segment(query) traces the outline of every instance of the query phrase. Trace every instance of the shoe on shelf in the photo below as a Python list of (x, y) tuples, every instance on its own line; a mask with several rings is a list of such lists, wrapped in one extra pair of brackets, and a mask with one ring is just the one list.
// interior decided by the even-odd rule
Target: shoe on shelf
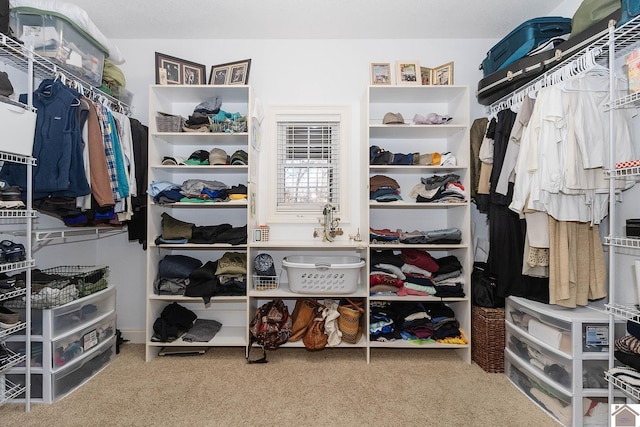
[(4, 240), (0, 242), (0, 253), (1, 251), (0, 260), (3, 262), (9, 263), (13, 263), (26, 260), (26, 252), (23, 244), (15, 243), (9, 240)]
[(19, 314), (15, 312), (4, 306), (0, 306), (0, 328), (10, 328), (16, 326), (19, 322)]
[(1, 197), (3, 201), (22, 201), (22, 190), (19, 186), (13, 185), (2, 189), (0, 192)]
[(11, 277), (6, 277), (8, 278), (0, 278), (0, 294), (11, 292), (15, 291), (16, 289), (15, 284), (16, 286), (16, 279)]

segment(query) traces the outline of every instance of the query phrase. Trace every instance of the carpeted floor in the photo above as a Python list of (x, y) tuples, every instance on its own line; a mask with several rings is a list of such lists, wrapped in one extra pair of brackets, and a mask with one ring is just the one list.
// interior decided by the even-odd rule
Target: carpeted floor
[(488, 374), (475, 364), (467, 365), (449, 350), (372, 349), (371, 362), (367, 366), (363, 349), (330, 349), (314, 353), (301, 349), (281, 349), (268, 353), (269, 363), (247, 365), (242, 348), (212, 348), (204, 356), (160, 357), (144, 363), (144, 345), (124, 344), (112, 364), (71, 394), (51, 405), (33, 403), (30, 413), (25, 413), (23, 404), (11, 404), (0, 407), (0, 424), (6, 426), (342, 426), (501, 426), (537, 427), (557, 425), (553, 420), (513, 386), (503, 374)]

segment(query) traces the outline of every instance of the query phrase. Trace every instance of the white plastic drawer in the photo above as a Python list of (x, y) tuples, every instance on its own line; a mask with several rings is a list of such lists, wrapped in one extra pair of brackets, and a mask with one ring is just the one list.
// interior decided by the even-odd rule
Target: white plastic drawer
[(110, 287), (104, 290), (51, 310), (53, 320), (52, 331), (52, 337), (58, 337), (78, 327), (101, 317), (115, 309), (115, 301), (116, 296), (114, 287)]
[(507, 300), (505, 316), (506, 320), (522, 331), (558, 350), (568, 355), (573, 354), (571, 339), (571, 323), (563, 321), (548, 315), (537, 312), (531, 308), (517, 302), (510, 298)]
[(81, 357), (86, 353), (92, 350), (101, 343), (108, 340), (115, 335), (116, 321), (116, 314), (114, 310), (109, 315), (96, 321), (76, 332), (72, 333), (52, 342), (53, 365), (54, 369), (62, 367)]
[(114, 336), (108, 341), (102, 343), (97, 351), (79, 364), (74, 364), (68, 368), (53, 374), (52, 387), (52, 393), (54, 401), (66, 395), (81, 385), (106, 366), (112, 361), (115, 355), (116, 345), (116, 337)]
[[(116, 302), (116, 295), (114, 286), (103, 290), (61, 306), (51, 309), (32, 309), (32, 327), (31, 331), (32, 335), (41, 335), (46, 339), (54, 339), (63, 335), (81, 326), (102, 317), (106, 314), (115, 310)], [(25, 313), (24, 308), (17, 308), (13, 310), (19, 313), (23, 320)], [(24, 330), (17, 333), (24, 335)]]
[(608, 369), (608, 359), (601, 360), (583, 360), (583, 371), (582, 373), (583, 389), (607, 389), (608, 383), (604, 378), (604, 374)]
[(572, 364), (570, 359), (563, 358), (560, 354), (554, 353), (542, 346), (537, 344), (516, 328), (511, 324), (507, 322), (505, 344), (508, 349), (524, 364), (548, 378), (556, 384), (558, 388), (564, 388), (571, 391), (572, 385)]
[(573, 412), (572, 405), (572, 398), (564, 393), (549, 386), (533, 375), (516, 359), (511, 357), (507, 351), (505, 359), (505, 374), (514, 385), (549, 414), (563, 425), (568, 426), (572, 425)]

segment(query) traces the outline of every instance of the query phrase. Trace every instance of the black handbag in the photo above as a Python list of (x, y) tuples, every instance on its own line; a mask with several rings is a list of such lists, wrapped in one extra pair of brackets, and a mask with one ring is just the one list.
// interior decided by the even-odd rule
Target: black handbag
[(471, 276), (472, 296), (472, 303), (477, 306), (489, 308), (499, 308), (504, 307), (505, 301), (503, 297), (498, 296), (497, 287), (497, 278), (489, 273), (487, 263), (483, 262), (474, 262), (473, 271)]

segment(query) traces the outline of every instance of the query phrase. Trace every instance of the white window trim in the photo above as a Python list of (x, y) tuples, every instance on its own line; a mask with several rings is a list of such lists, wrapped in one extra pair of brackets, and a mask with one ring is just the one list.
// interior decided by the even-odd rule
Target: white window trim
[(351, 136), (351, 119), (350, 108), (346, 106), (273, 106), (268, 109), (266, 117), (266, 133), (267, 137), (262, 151), (266, 156), (266, 165), (267, 186), (260, 191), (266, 192), (266, 221), (272, 223), (318, 223), (318, 218), (322, 216), (321, 208), (316, 212), (277, 212), (277, 143), (278, 121), (308, 121), (313, 120), (340, 121), (340, 178), (339, 195), (340, 211), (336, 213), (344, 224), (350, 221), (350, 207), (348, 193), (350, 189), (350, 172), (348, 166), (348, 159), (350, 150), (349, 143)]

